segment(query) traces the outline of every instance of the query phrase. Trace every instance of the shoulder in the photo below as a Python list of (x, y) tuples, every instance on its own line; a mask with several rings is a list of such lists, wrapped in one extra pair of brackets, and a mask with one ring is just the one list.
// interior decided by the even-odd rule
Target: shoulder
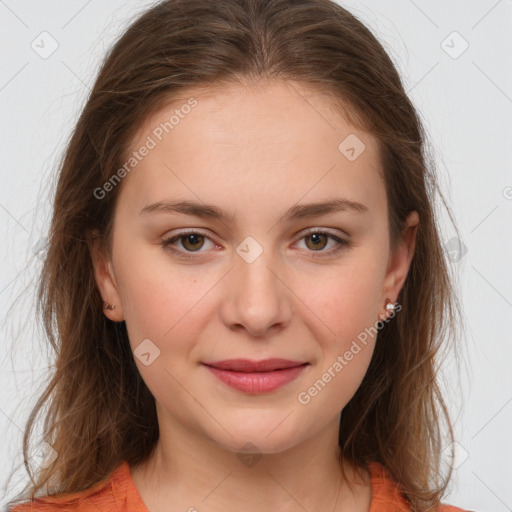
[(438, 512), (474, 512), (468, 510), (459, 508), (451, 505), (443, 504), (442, 504)]
[(454, 506), (444, 504), (440, 506), (439, 512), (474, 512), (468, 510), (459, 508)]
[[(372, 497), (369, 512), (379, 512), (385, 510), (390, 510), (391, 505), (394, 512), (410, 512), (410, 505), (401, 491), (398, 483), (391, 475), (385, 466), (377, 462), (371, 462), (368, 466), (370, 474), (372, 493)], [(445, 504), (441, 505), (436, 512), (471, 512), (457, 507)]]
[(68, 512), (99, 512), (114, 512), (126, 510), (125, 503), (121, 503), (121, 498), (119, 491), (123, 486), (128, 466), (123, 462), (109, 475), (100, 482), (85, 491), (65, 495), (53, 496), (43, 496), (37, 497), (30, 501), (19, 504), (8, 510), (8, 512), (55, 512), (59, 511)]

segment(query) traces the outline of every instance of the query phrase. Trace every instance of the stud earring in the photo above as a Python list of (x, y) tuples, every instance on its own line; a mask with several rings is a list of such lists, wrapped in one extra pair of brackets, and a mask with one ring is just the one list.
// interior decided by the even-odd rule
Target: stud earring
[(394, 311), (395, 307), (395, 305), (391, 300), (387, 298), (386, 300), (386, 304), (385, 306), (386, 312), (390, 313)]
[(115, 309), (115, 305), (110, 305), (109, 303), (105, 303), (104, 308), (104, 309), (108, 309), (111, 310)]

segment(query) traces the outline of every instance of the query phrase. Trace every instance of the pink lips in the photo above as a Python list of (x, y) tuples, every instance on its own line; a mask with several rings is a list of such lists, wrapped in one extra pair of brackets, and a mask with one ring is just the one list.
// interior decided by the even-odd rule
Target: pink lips
[(238, 390), (249, 393), (263, 393), (272, 391), (284, 385), (298, 377), (309, 363), (276, 358), (257, 361), (253, 361), (246, 359), (235, 359), (203, 363), (215, 376), (226, 384)]

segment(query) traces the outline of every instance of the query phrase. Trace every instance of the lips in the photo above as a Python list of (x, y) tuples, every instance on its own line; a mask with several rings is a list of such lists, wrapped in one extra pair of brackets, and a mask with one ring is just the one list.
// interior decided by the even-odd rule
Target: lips
[(274, 358), (265, 360), (255, 361), (244, 359), (234, 359), (203, 363), (208, 366), (224, 370), (228, 370), (240, 372), (266, 372), (296, 367), (308, 364), (304, 362), (288, 360), (286, 359)]
[(275, 358), (266, 360), (254, 361), (243, 359), (235, 359), (203, 363), (210, 373), (226, 385), (239, 391), (250, 394), (255, 394), (268, 393), (281, 387), (298, 378), (310, 363), (297, 361)]

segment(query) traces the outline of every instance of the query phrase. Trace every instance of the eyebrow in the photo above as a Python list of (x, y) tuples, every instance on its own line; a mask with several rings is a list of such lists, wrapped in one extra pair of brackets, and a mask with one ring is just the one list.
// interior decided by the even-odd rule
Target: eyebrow
[[(217, 206), (188, 200), (175, 202), (167, 201), (160, 201), (146, 206), (140, 211), (139, 215), (154, 213), (178, 213), (190, 215), (202, 218), (208, 218), (217, 219), (233, 223), (237, 218), (232, 212), (226, 212)], [(314, 217), (344, 211), (350, 211), (360, 213), (365, 213), (369, 210), (364, 204), (343, 198), (336, 198), (324, 202), (320, 202), (304, 204), (299, 204), (289, 209), (284, 216), (284, 221), (289, 221), (304, 218)]]

